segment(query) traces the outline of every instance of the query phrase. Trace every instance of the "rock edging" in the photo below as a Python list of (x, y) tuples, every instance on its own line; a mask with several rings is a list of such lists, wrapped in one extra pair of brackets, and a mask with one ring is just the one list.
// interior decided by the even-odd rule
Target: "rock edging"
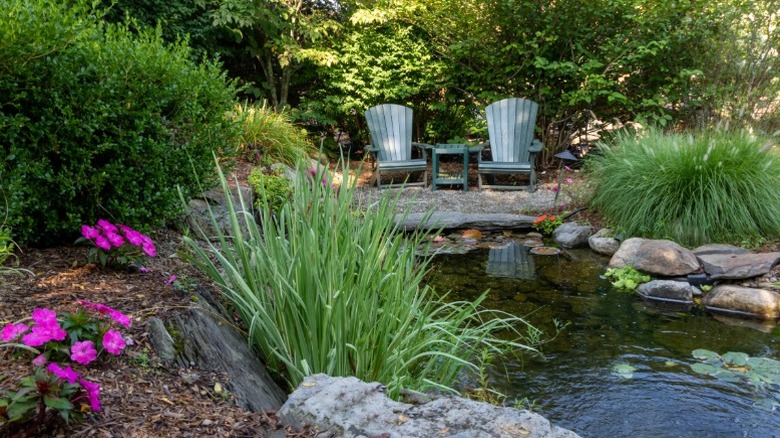
[(456, 397), (441, 397), (419, 405), (415, 405), (393, 401), (386, 396), (384, 386), (378, 383), (367, 383), (353, 377), (335, 378), (320, 373), (306, 378), (290, 396), (277, 415), (284, 424), (292, 426), (311, 425), (319, 428), (320, 436), (353, 438), (362, 437), (406, 438), (452, 437), (469, 438), (578, 438), (576, 433), (551, 424), (547, 419), (529, 411), (497, 406)]

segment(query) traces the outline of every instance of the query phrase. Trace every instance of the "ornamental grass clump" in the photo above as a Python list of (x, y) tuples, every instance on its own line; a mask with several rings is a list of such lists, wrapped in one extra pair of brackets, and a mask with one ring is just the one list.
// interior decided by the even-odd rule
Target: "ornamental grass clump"
[(385, 197), (367, 210), (353, 208), (355, 184), (322, 184), (320, 176), (310, 177), (306, 170), (299, 168), (296, 186), (289, 201), (273, 216), (269, 209), (261, 210), (260, 227), (246, 205), (230, 205), (231, 235), (220, 234), (205, 246), (187, 238), (191, 261), (217, 283), (246, 323), (251, 343), (258, 348), (272, 371), (295, 387), (308, 375), (322, 372), (334, 376), (355, 376), (365, 381), (379, 381), (386, 385), (391, 396), (397, 396), (402, 388), (453, 390), (451, 385), (462, 368), (475, 369), (472, 359), (484, 350), (494, 354), (509, 349), (516, 351), (532, 351), (540, 333), (522, 319), (503, 313), (484, 310), (480, 306), (485, 294), (474, 302), (446, 302), (421, 282), (431, 258), (415, 256), (415, 248), (424, 245), (426, 233), (417, 233), (407, 236), (394, 224), (395, 200)]
[(255, 160), (268, 165), (278, 162), (294, 167), (299, 160), (305, 159), (316, 151), (313, 145), (306, 136), (304, 131), (297, 127), (282, 113), (276, 112), (264, 105), (255, 105), (245, 104), (235, 106), (235, 118), (241, 123), (241, 152), (247, 159)]
[(592, 204), (627, 235), (672, 239), (685, 245), (694, 246), (706, 243), (733, 243), (760, 238), (772, 239), (780, 236), (780, 156), (773, 149), (772, 143), (747, 133), (718, 130), (703, 131), (691, 134), (663, 133), (654, 129), (642, 134), (621, 133), (613, 144), (600, 144), (600, 154), (594, 156), (590, 172), (598, 184)]

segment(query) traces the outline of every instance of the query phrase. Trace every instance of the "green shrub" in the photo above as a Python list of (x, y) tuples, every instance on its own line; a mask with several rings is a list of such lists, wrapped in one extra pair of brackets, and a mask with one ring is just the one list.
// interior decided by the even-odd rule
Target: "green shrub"
[(256, 167), (252, 171), (249, 177), (249, 184), (256, 195), (254, 205), (257, 210), (261, 210), (268, 209), (274, 213), (280, 212), (285, 203), (289, 202), (293, 190), (290, 181), (283, 175), (276, 171), (271, 170), (267, 171), (262, 167)]
[(238, 127), (227, 115), (234, 102), (235, 88), (216, 64), (207, 61), (198, 66), (189, 60), (189, 50), (183, 42), (166, 47), (157, 31), (142, 31), (135, 37), (128, 28), (102, 24), (97, 11), (50, 0), (11, 0), (4, 5), (4, 20), (0, 20), (0, 115), (0, 182), (8, 197), (8, 221), (19, 244), (45, 244), (74, 240), (82, 223), (93, 223), (100, 217), (141, 227), (160, 225), (180, 208), (175, 187), (179, 184), (187, 194), (196, 189), (196, 178), (207, 179), (213, 174), (213, 152), (229, 155), (235, 147)]
[[(445, 303), (421, 282), (431, 258), (417, 258), (414, 250), (425, 242), (425, 233), (417, 233), (407, 238), (394, 224), (394, 201), (385, 197), (368, 211), (352, 210), (355, 186), (346, 184), (338, 189), (320, 182), (321, 174), (309, 179), (307, 172), (300, 171), (291, 199), (273, 221), (268, 210), (262, 211), (262, 231), (250, 214), (239, 213), (231, 206), (231, 235), (220, 234), (205, 247), (187, 237), (191, 261), (217, 283), (247, 324), (251, 341), (263, 355), (270, 369), (282, 375), (292, 387), (297, 386), (305, 376), (320, 372), (335, 376), (355, 376), (366, 381), (378, 381), (387, 385), (390, 396), (397, 396), (402, 388), (423, 389), (433, 387), (449, 390), (461, 367), (477, 370), (472, 360), (483, 348), (495, 353), (505, 348), (534, 350), (519, 341), (534, 343), (540, 333), (520, 318), (479, 309), (486, 292), (477, 301)], [(493, 334), (501, 330), (501, 339)], [(528, 328), (528, 335), (518, 331)]]
[(593, 204), (609, 219), (628, 236), (641, 236), (655, 238), (669, 238), (689, 246), (713, 242), (739, 242), (760, 237), (770, 239), (780, 235), (780, 156), (772, 152), (766, 139), (755, 139), (748, 133), (713, 130), (687, 134), (664, 134), (656, 130), (637, 136), (627, 133), (620, 134), (612, 145), (600, 145), (600, 153), (593, 156), (592, 176), (596, 178), (597, 186)]
[(282, 113), (276, 112), (264, 105), (260, 106), (245, 104), (236, 106), (235, 112), (236, 118), (241, 124), (242, 129), (241, 140), (241, 152), (247, 159), (258, 161), (264, 164), (269, 165), (279, 162), (291, 167), (295, 167), (297, 162), (307, 158), (316, 151), (302, 130), (298, 128)]

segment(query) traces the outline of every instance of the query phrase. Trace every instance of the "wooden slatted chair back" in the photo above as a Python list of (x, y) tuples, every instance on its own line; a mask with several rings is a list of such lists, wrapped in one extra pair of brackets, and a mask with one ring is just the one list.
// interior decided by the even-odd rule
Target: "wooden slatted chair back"
[(511, 162), (518, 163), (529, 162), (529, 148), (534, 137), (535, 123), (538, 111), (538, 104), (529, 100), (518, 98), (509, 98), (494, 103), (486, 107), (486, 113), (492, 158), (493, 162)]
[(411, 159), (412, 137), (412, 121), (413, 109), (404, 106), (393, 104), (383, 104), (366, 110), (365, 115), (373, 146), (379, 148), (378, 155), (378, 161), (406, 161)]

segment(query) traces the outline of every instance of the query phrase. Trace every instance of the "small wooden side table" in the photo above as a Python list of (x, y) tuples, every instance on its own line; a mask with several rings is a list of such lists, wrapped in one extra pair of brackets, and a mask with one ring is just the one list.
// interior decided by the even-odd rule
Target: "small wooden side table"
[[(432, 190), (437, 190), (437, 185), (446, 185), (459, 184), (463, 186), (463, 192), (467, 191), (468, 181), (469, 159), (469, 153), (478, 153), (482, 150), (482, 146), (470, 146), (467, 144), (435, 144), (432, 150), (432, 179), (431, 184)], [(461, 172), (442, 172), (439, 168), (439, 157), (442, 155), (450, 155), (452, 154), (459, 154), (463, 156), (463, 166)]]

